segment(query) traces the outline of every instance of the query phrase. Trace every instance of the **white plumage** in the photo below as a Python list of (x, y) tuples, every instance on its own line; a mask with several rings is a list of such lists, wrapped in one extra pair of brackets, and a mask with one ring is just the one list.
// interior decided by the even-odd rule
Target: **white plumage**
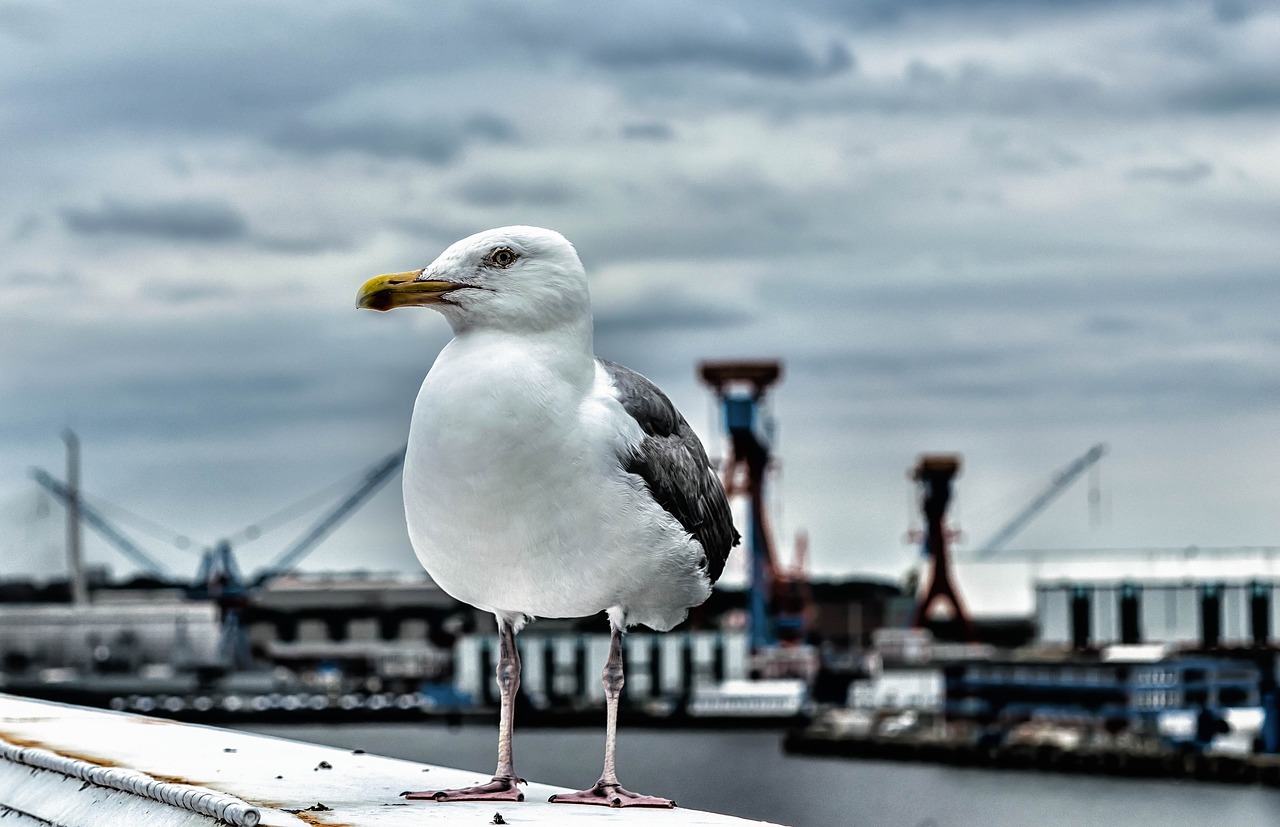
[(572, 245), (556, 232), (528, 227), (511, 227), (480, 233), (455, 243), (424, 269), (374, 278), (362, 287), (358, 305), (380, 310), (427, 304), (444, 314), (455, 334), (426, 375), (415, 404), (404, 471), (404, 499), (410, 539), (423, 566), (446, 593), (497, 616), (501, 644), (498, 677), (502, 700), (498, 770), (490, 783), (471, 789), (435, 791), (410, 796), (450, 800), (521, 798), (511, 757), (512, 700), (519, 683), (519, 661), (513, 637), (531, 617), (580, 617), (607, 611), (613, 635), (604, 677), (608, 707), (605, 771), (595, 788), (554, 800), (620, 806), (673, 806), (669, 801), (628, 792), (617, 783), (614, 760), (617, 703), (623, 680), (621, 633), (630, 622), (668, 630), (706, 599), (736, 537), (723, 491), (696, 436), (666, 397), (639, 374), (594, 356), (587, 277)]
[(506, 331), (472, 331), (455, 338), (440, 354), (421, 388), (414, 409), (404, 476), (406, 515), (415, 552), (435, 581), (454, 598), (510, 619), (519, 630), (523, 616), (580, 617), (611, 609), (624, 612), (628, 621), (666, 630), (682, 620), (688, 608), (704, 601), (710, 592), (709, 577), (698, 565), (703, 551), (679, 523), (656, 503), (640, 478), (625, 472), (617, 459), (635, 452), (645, 435), (617, 401), (617, 391), (605, 370), (577, 337), (557, 336), (559, 347), (526, 347), (519, 336)]

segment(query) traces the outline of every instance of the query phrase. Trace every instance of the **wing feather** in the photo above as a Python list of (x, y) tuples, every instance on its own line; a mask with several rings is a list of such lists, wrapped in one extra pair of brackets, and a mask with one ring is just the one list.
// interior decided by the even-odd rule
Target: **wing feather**
[(616, 387), (619, 401), (627, 413), (639, 424), (645, 435), (641, 445), (619, 460), (625, 470), (642, 478), (659, 505), (676, 519), (686, 531), (698, 541), (706, 555), (709, 578), (714, 583), (722, 573), (730, 551), (740, 541), (722, 484), (711, 467), (703, 445), (683, 417), (662, 391), (641, 374), (611, 361), (599, 359)]

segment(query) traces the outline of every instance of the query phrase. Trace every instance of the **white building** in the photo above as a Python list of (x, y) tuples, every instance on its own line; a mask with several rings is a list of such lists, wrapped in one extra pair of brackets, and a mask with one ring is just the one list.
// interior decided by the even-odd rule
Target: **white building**
[(1041, 643), (1079, 648), (1123, 644), (1156, 643), (1190, 647), (1245, 646), (1260, 644), (1280, 645), (1280, 579), (1262, 578), (1245, 581), (1165, 580), (1116, 581), (1066, 581), (1044, 582), (1036, 584), (1036, 613)]

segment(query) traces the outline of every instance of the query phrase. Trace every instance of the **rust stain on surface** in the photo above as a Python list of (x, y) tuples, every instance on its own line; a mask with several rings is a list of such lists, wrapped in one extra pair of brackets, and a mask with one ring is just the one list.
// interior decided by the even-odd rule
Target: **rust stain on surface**
[(39, 742), (31, 739), (24, 738), (0, 731), (0, 737), (19, 747), (32, 747), (47, 748)]
[(347, 822), (337, 822), (326, 820), (324, 814), (313, 812), (301, 811), (293, 814), (296, 817), (312, 827), (356, 827)]
[(105, 767), (120, 767), (121, 765), (111, 760), (83, 753), (75, 752), (57, 748), (37, 740), (26, 738), (2, 731), (0, 731), (0, 738), (21, 747), (39, 748), (66, 757)]
[(5, 723), (16, 724), (40, 723), (55, 722), (61, 719), (51, 716), (8, 716), (4, 718)]
[[(19, 747), (38, 748), (68, 758), (82, 761), (103, 767), (135, 769), (111, 760), (85, 753), (58, 748), (37, 740), (18, 736), (0, 731), (0, 737)], [(179, 776), (161, 774), (139, 770), (154, 779), (172, 783), (209, 789), (208, 785)]]
[[(136, 769), (102, 757), (52, 746), (42, 741), (0, 730), (0, 738), (16, 746), (26, 748), (36, 748), (65, 757), (104, 767)], [(284, 802), (271, 801), (223, 789), (216, 783), (203, 783), (180, 776), (160, 774), (143, 770), (138, 770), (160, 781), (218, 791), (234, 795), (259, 808), (287, 812)], [(302, 811), (289, 813), (311, 827), (357, 827), (348, 822), (329, 820), (326, 816), (333, 817), (331, 812)], [(167, 724), (171, 722), (155, 719), (147, 722)], [(19, 719), (6, 719), (10, 723), (17, 723)]]

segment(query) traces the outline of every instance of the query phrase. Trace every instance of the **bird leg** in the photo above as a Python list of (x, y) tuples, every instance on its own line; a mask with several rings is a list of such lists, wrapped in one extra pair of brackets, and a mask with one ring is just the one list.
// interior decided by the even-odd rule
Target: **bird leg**
[(522, 781), (514, 770), (512, 748), (514, 700), (520, 681), (520, 662), (515, 640), (515, 631), (506, 619), (498, 617), (499, 657), (496, 674), (500, 695), (500, 711), (498, 761), (494, 776), (489, 782), (468, 788), (413, 792), (402, 794), (408, 800), (465, 801), (524, 801), (524, 795), (517, 787)]
[(647, 807), (670, 808), (675, 807), (675, 802), (668, 799), (637, 794), (624, 789), (617, 780), (615, 759), (618, 703), (624, 683), (624, 674), (621, 627), (613, 626), (611, 632), (610, 651), (602, 675), (602, 682), (605, 692), (607, 716), (605, 753), (602, 776), (592, 788), (574, 793), (552, 795), (549, 800), (554, 803), (587, 804), (615, 807)]

